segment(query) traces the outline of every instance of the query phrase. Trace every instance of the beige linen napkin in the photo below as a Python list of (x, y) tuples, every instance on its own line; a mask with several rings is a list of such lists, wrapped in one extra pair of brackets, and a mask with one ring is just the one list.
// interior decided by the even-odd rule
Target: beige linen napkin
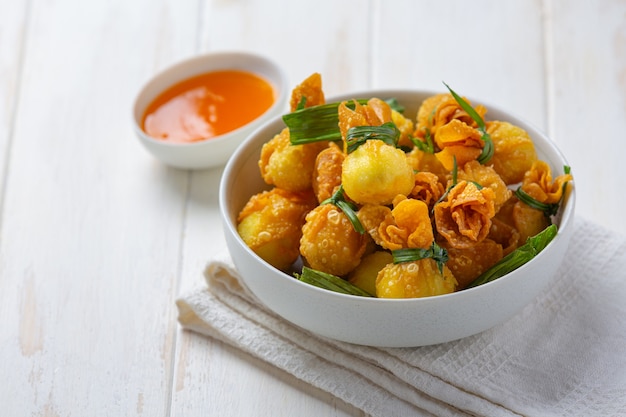
[(468, 415), (491, 416), (626, 416), (626, 238), (578, 217), (571, 243), (564, 263), (547, 290), (512, 319), (481, 334), (445, 344), (414, 348), (377, 348), (354, 345), (319, 337), (287, 322), (267, 310), (241, 286), (238, 275), (227, 254), (208, 263), (205, 273), (208, 285), (184, 295), (177, 301), (180, 322), (183, 327), (218, 339), (276, 366), (374, 416), (451, 416)]

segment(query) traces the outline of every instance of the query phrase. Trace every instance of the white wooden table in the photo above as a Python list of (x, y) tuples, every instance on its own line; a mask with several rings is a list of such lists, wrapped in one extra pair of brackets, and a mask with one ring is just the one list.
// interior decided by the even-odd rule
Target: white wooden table
[(180, 293), (200, 284), (203, 264), (224, 245), (218, 214), (217, 191), (221, 170), (183, 171), (164, 167), (143, 150), (131, 130), (131, 104), (137, 89), (153, 74), (178, 60), (208, 51), (236, 49), (260, 52), (282, 63), (294, 85), (314, 71), (322, 73), (327, 96), (372, 88), (421, 88), (443, 90), (442, 80), (464, 95), (484, 98), (545, 129), (569, 159), (578, 192), (577, 213), (626, 234), (624, 162), (626, 155), (626, 1), (509, 0), (439, 1), (384, 0), (247, 1), (109, 0), (0, 0), (0, 415), (7, 416), (323, 416), (361, 415), (357, 410), (223, 344), (179, 329), (174, 301)]

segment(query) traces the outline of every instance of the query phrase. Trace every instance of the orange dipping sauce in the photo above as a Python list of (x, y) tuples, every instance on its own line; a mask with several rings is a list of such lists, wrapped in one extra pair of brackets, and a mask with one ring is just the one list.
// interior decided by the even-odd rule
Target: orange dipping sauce
[(236, 129), (250, 122), (265, 112), (274, 103), (276, 96), (273, 86), (264, 79), (250, 72), (235, 70), (221, 70), (198, 75), (178, 83), (161, 93), (147, 108), (142, 119), (142, 129), (151, 137), (171, 142), (184, 143), (200, 141), (220, 135)]

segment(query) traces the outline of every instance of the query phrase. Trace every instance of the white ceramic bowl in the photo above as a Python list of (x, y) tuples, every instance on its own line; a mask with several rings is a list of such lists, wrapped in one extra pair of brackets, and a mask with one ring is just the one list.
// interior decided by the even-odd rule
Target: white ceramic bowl
[[(202, 55), (177, 63), (155, 76), (142, 87), (134, 102), (133, 113), (133, 127), (140, 141), (150, 153), (165, 164), (182, 169), (203, 169), (224, 165), (238, 145), (253, 131), (262, 124), (285, 111), (289, 90), (287, 79), (283, 71), (277, 64), (265, 57), (256, 54), (244, 52), (221, 52)], [(202, 141), (191, 143), (171, 143), (150, 137), (141, 129), (141, 120), (147, 106), (162, 92), (176, 83), (200, 74), (218, 70), (238, 70), (247, 71), (261, 76), (274, 86), (276, 97), (274, 104), (264, 113), (256, 119), (233, 131)]]
[[(531, 261), (511, 273), (487, 284), (446, 295), (413, 299), (379, 299), (339, 294), (303, 283), (269, 265), (248, 248), (239, 236), (236, 229), (236, 219), (239, 212), (251, 195), (268, 188), (261, 179), (257, 163), (262, 145), (284, 127), (282, 120), (278, 118), (261, 127), (245, 140), (228, 162), (220, 186), (220, 206), (226, 241), (232, 258), (246, 285), (269, 308), (287, 320), (314, 333), (334, 339), (363, 345), (393, 347), (408, 347), (435, 344), (454, 340), (479, 333), (511, 318), (546, 288), (562, 261), (573, 229), (575, 194), (573, 186), (558, 218), (559, 232), (550, 244)], [(508, 121), (527, 130), (533, 139), (540, 158), (549, 163), (555, 173), (561, 173), (567, 162), (555, 145), (542, 133), (527, 123), (487, 103), (488, 119)], [(435, 93), (423, 91), (373, 91), (332, 98), (328, 102), (344, 99), (378, 97), (384, 99), (394, 97), (405, 106), (407, 116), (413, 116), (423, 99)], [(472, 103), (482, 103), (473, 98)]]

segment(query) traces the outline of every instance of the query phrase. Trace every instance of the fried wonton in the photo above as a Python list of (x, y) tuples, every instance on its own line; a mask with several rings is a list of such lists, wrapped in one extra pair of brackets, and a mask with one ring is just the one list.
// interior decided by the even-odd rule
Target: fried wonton
[(457, 248), (453, 247), (446, 241), (441, 241), (441, 246), (447, 250), (448, 258), (446, 265), (451, 271), (458, 283), (458, 289), (463, 289), (484, 272), (499, 261), (503, 256), (503, 249), (501, 245), (490, 239), (486, 239), (476, 244), (465, 248)]
[(322, 87), (322, 79), (320, 73), (313, 73), (300, 84), (293, 89), (292, 92), (290, 102), (290, 108), (291, 112), (295, 111), (303, 100), (304, 99), (304, 108), (325, 104), (325, 96)]
[(494, 144), (494, 155), (488, 162), (502, 178), (507, 185), (521, 182), (525, 173), (537, 159), (537, 156), (533, 141), (525, 130), (508, 122), (498, 121), (486, 122), (487, 130)]
[(320, 203), (331, 197), (341, 185), (342, 164), (345, 158), (345, 154), (335, 143), (331, 143), (327, 148), (323, 150), (317, 155), (312, 178), (312, 184), (313, 190), (317, 198)]
[(387, 216), (391, 216), (391, 209), (384, 205), (370, 204), (366, 204), (361, 207), (357, 213), (357, 216), (361, 224), (365, 230), (372, 238), (377, 245), (382, 246), (383, 244), (383, 240), (379, 233), (379, 226), (384, 221)]
[(495, 216), (498, 220), (510, 226), (516, 230), (519, 236), (519, 245), (524, 244), (528, 238), (535, 235), (543, 230), (550, 224), (550, 220), (543, 211), (531, 207), (520, 201), (513, 195), (505, 204)]
[(334, 275), (343, 276), (352, 271), (359, 263), (366, 249), (368, 241), (368, 235), (357, 232), (345, 214), (338, 208), (331, 204), (324, 204), (318, 206), (307, 214), (302, 230), (302, 237), (300, 241), (300, 252), (305, 261), (311, 268)]
[(538, 160), (534, 162), (529, 171), (526, 172), (521, 186), (524, 191), (534, 199), (541, 203), (551, 204), (558, 203), (562, 197), (564, 189), (564, 184), (573, 179), (572, 174), (563, 174), (558, 176), (553, 180), (550, 166), (546, 162)]
[(364, 106), (355, 100), (351, 101), (354, 109), (349, 108), (346, 101), (340, 103), (338, 109), (339, 129), (343, 139), (345, 152), (347, 148), (347, 135), (350, 128), (364, 126), (379, 126), (385, 123), (392, 121), (392, 111), (388, 103), (378, 98), (371, 98)]
[(443, 236), (452, 247), (461, 249), (470, 247), (486, 238), (491, 226), (491, 218), (495, 215), (494, 202), (495, 195), (491, 188), (479, 188), (473, 183), (465, 181), (459, 181), (449, 192), (445, 200), (435, 205), (434, 210), (436, 227), (439, 234)]
[(291, 192), (277, 188), (253, 195), (238, 215), (238, 232), (246, 244), (263, 259), (278, 269), (286, 270), (295, 262), (299, 255), (298, 245), (302, 234), (301, 230), (307, 212), (314, 208), (316, 204), (316, 200), (312, 192)]
[(492, 167), (480, 164), (478, 161), (470, 161), (464, 165), (458, 170), (457, 177), (460, 180), (464, 180), (477, 183), (484, 187), (490, 187), (494, 192), (494, 199), (495, 211), (497, 212), (500, 208), (511, 196), (512, 192), (507, 186), (502, 179)]
[(434, 238), (432, 226), (429, 214), (429, 208), (423, 201), (412, 199), (408, 199), (403, 196), (399, 196), (394, 202), (394, 207), (385, 217), (378, 227), (378, 233), (383, 247), (390, 250), (395, 250), (403, 248), (422, 248), (427, 249), (432, 245)]
[(360, 204), (390, 204), (397, 194), (408, 195), (414, 187), (414, 173), (403, 151), (380, 140), (368, 140), (354, 151), (346, 156), (342, 166), (342, 183), (347, 197)]
[(376, 295), (380, 298), (418, 298), (446, 294), (454, 292), (457, 286), (457, 282), (454, 276), (447, 266), (443, 266), (443, 273), (441, 273), (434, 259), (427, 258), (416, 261), (396, 264), (391, 263), (384, 267), (378, 274), (376, 281)]
[[(433, 137), (437, 137), (439, 128), (447, 124), (451, 121), (455, 119), (466, 124), (471, 127), (476, 127), (476, 123), (462, 107), (458, 103), (450, 93), (442, 93), (430, 97), (424, 100), (418, 111), (417, 119), (416, 132), (417, 136), (423, 137), (428, 130)], [(482, 117), (486, 114), (487, 110), (484, 106), (479, 105), (474, 107), (475, 111)], [(466, 102), (471, 105), (470, 101), (465, 99)]]
[(410, 196), (427, 204), (428, 208), (432, 208), (437, 201), (442, 197), (445, 191), (445, 188), (438, 176), (430, 172), (423, 171), (415, 173), (415, 183), (413, 189), (410, 194)]
[(406, 117), (402, 114), (396, 110), (392, 110), (391, 115), (392, 122), (393, 122), (400, 132), (400, 135), (398, 141), (398, 146), (402, 147), (411, 148), (415, 145), (413, 143), (410, 139), (414, 131), (414, 124), (412, 120)]
[(407, 153), (407, 159), (414, 170), (418, 172), (428, 172), (437, 175), (439, 181), (445, 184), (450, 175), (450, 171), (446, 169), (433, 153), (423, 151), (416, 147)]
[(259, 167), (261, 175), (266, 183), (290, 191), (303, 191), (312, 188), (312, 180), (317, 154), (327, 147), (327, 142), (318, 142), (300, 145), (292, 145), (290, 141), (290, 136), (289, 129), (287, 127), (263, 145), (259, 162)]
[(454, 166), (454, 158), (458, 166), (462, 166), (466, 163), (476, 159), (482, 152), (484, 145), (481, 133), (471, 126), (457, 119), (453, 119), (449, 123), (444, 125), (439, 128), (435, 137), (435, 142), (441, 151), (435, 154), (437, 158), (447, 170), (451, 171)]

